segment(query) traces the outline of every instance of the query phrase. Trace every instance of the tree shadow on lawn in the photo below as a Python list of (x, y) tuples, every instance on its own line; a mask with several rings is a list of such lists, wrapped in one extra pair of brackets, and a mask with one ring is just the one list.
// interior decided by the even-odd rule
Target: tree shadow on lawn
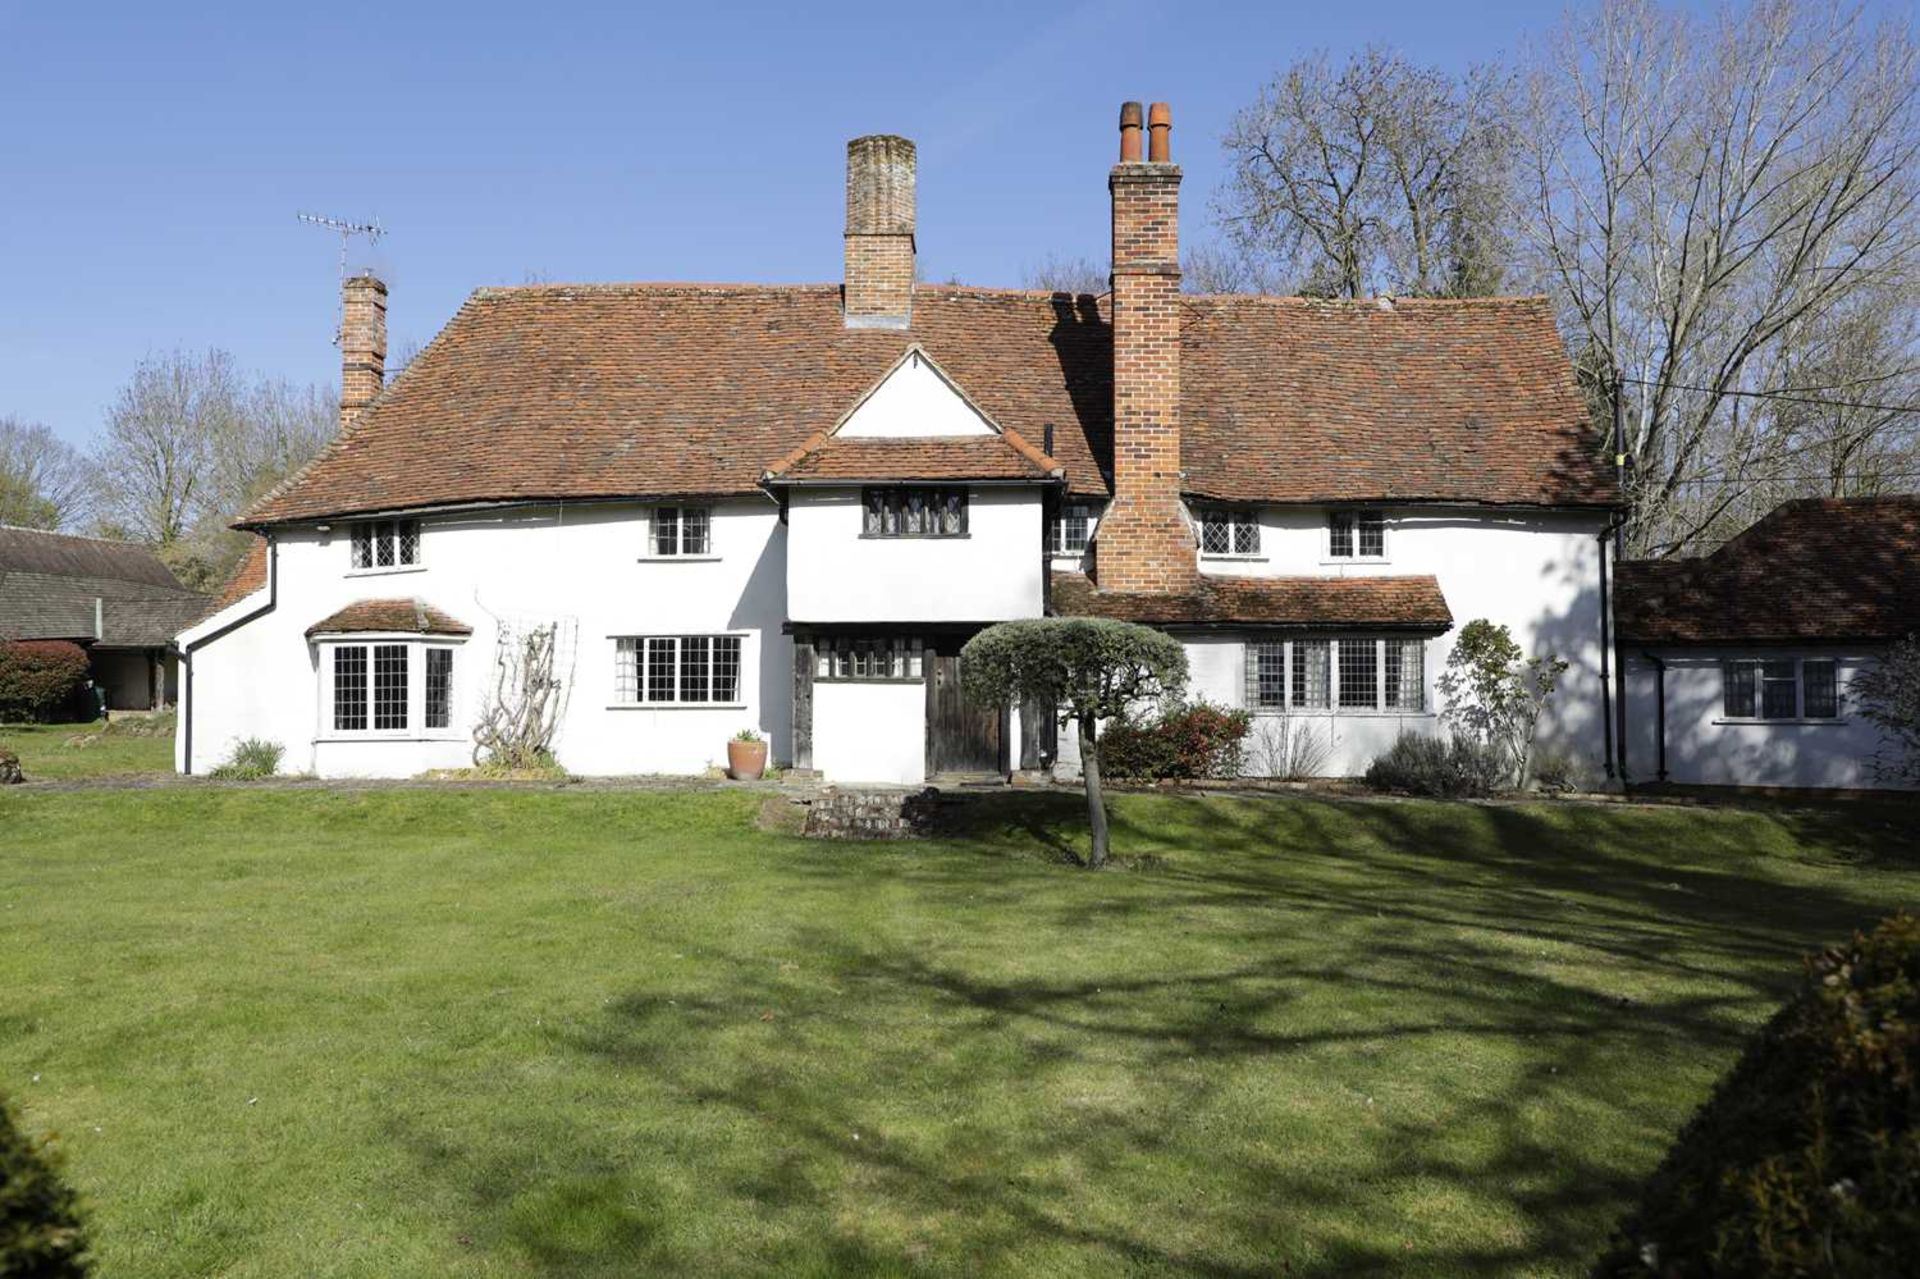
[[(1090, 875), (1049, 864), (1084, 814), (1064, 796), (1034, 796), (934, 845), (831, 847), (793, 840), (774, 852), (791, 921), (778, 949), (804, 958), (805, 977), (785, 976), (764, 951), (715, 938), (700, 981), (671, 998), (645, 987), (568, 1026), (561, 1043), (587, 1073), (633, 1091), (664, 1123), (651, 1148), (524, 1114), (525, 1133), (451, 1159), (471, 1176), (475, 1207), (502, 1218), (517, 1249), (553, 1274), (627, 1268), (793, 1270), (832, 1273), (1122, 1267), (1151, 1272), (1319, 1275), (1581, 1271), (1690, 1106), (1795, 977), (1794, 955), (1885, 913), (1860, 894), (1783, 877), (1752, 853), (1739, 824), (1662, 824), (1631, 812), (1156, 798), (1118, 812), (1116, 846), (1165, 854), (1136, 872)], [(1766, 817), (1878, 866), (1911, 863), (1906, 839), (1844, 817)], [(864, 936), (825, 923), (831, 904), (885, 887), (916, 910)], [(712, 1219), (700, 1229), (676, 1230), (668, 1202)]]

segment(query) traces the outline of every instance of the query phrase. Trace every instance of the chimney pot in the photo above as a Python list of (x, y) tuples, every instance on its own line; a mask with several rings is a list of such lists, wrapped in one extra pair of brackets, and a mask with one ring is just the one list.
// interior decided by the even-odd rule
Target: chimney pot
[(1153, 163), (1170, 163), (1170, 131), (1172, 127), (1170, 105), (1160, 101), (1151, 106), (1149, 116), (1150, 133), (1148, 159)]
[(1120, 133), (1121, 141), (1120, 162), (1124, 164), (1137, 163), (1141, 160), (1142, 105), (1136, 101), (1129, 101), (1122, 104), (1120, 116)]

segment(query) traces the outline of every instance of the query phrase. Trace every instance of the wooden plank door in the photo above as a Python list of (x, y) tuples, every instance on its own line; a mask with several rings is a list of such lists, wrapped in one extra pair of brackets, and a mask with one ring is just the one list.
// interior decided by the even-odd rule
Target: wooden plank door
[(1003, 744), (1004, 712), (1001, 708), (980, 706), (966, 698), (961, 688), (958, 653), (928, 652), (928, 770), (930, 775), (996, 773), (1005, 772)]

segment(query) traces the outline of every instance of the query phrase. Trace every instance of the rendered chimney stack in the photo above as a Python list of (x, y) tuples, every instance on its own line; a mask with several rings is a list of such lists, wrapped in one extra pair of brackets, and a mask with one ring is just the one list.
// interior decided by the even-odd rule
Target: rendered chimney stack
[(1096, 579), (1101, 590), (1178, 593), (1194, 587), (1197, 575), (1193, 533), (1180, 496), (1181, 468), (1178, 195), (1181, 172), (1170, 160), (1171, 111), (1165, 103), (1154, 103), (1147, 118), (1151, 134), (1147, 160), (1141, 161), (1141, 104), (1129, 101), (1120, 110), (1121, 158), (1110, 174), (1112, 213), (1114, 409), (1114, 498), (1101, 521), (1096, 538)]
[(350, 424), (382, 389), (387, 342), (386, 327), (386, 285), (372, 274), (360, 274), (347, 278), (342, 285), (342, 319), (339, 342), (342, 360), (342, 381), (340, 401), (340, 424), (342, 428)]
[(847, 153), (844, 310), (847, 327), (908, 328), (915, 266), (916, 187), (917, 159), (914, 143), (894, 135), (870, 135), (849, 141)]

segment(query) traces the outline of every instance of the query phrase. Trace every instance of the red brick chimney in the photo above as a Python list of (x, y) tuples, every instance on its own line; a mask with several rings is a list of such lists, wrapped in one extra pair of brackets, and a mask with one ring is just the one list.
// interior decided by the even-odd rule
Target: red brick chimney
[(386, 351), (386, 285), (369, 272), (347, 278), (342, 285), (342, 320), (339, 338), (342, 360), (342, 381), (340, 401), (340, 424), (343, 429), (353, 421), (383, 387)]
[(1113, 500), (1097, 526), (1095, 572), (1100, 589), (1135, 592), (1179, 592), (1192, 588), (1197, 578), (1193, 532), (1181, 500), (1178, 196), (1181, 172), (1170, 160), (1171, 111), (1165, 103), (1154, 103), (1147, 121), (1151, 134), (1146, 160), (1141, 159), (1142, 105), (1129, 101), (1120, 110), (1121, 157), (1109, 176), (1112, 201), (1112, 288), (1114, 391)]
[(917, 162), (915, 145), (908, 139), (890, 135), (871, 135), (850, 140), (847, 147), (844, 313), (846, 327), (908, 328), (910, 318), (915, 259), (916, 182)]

